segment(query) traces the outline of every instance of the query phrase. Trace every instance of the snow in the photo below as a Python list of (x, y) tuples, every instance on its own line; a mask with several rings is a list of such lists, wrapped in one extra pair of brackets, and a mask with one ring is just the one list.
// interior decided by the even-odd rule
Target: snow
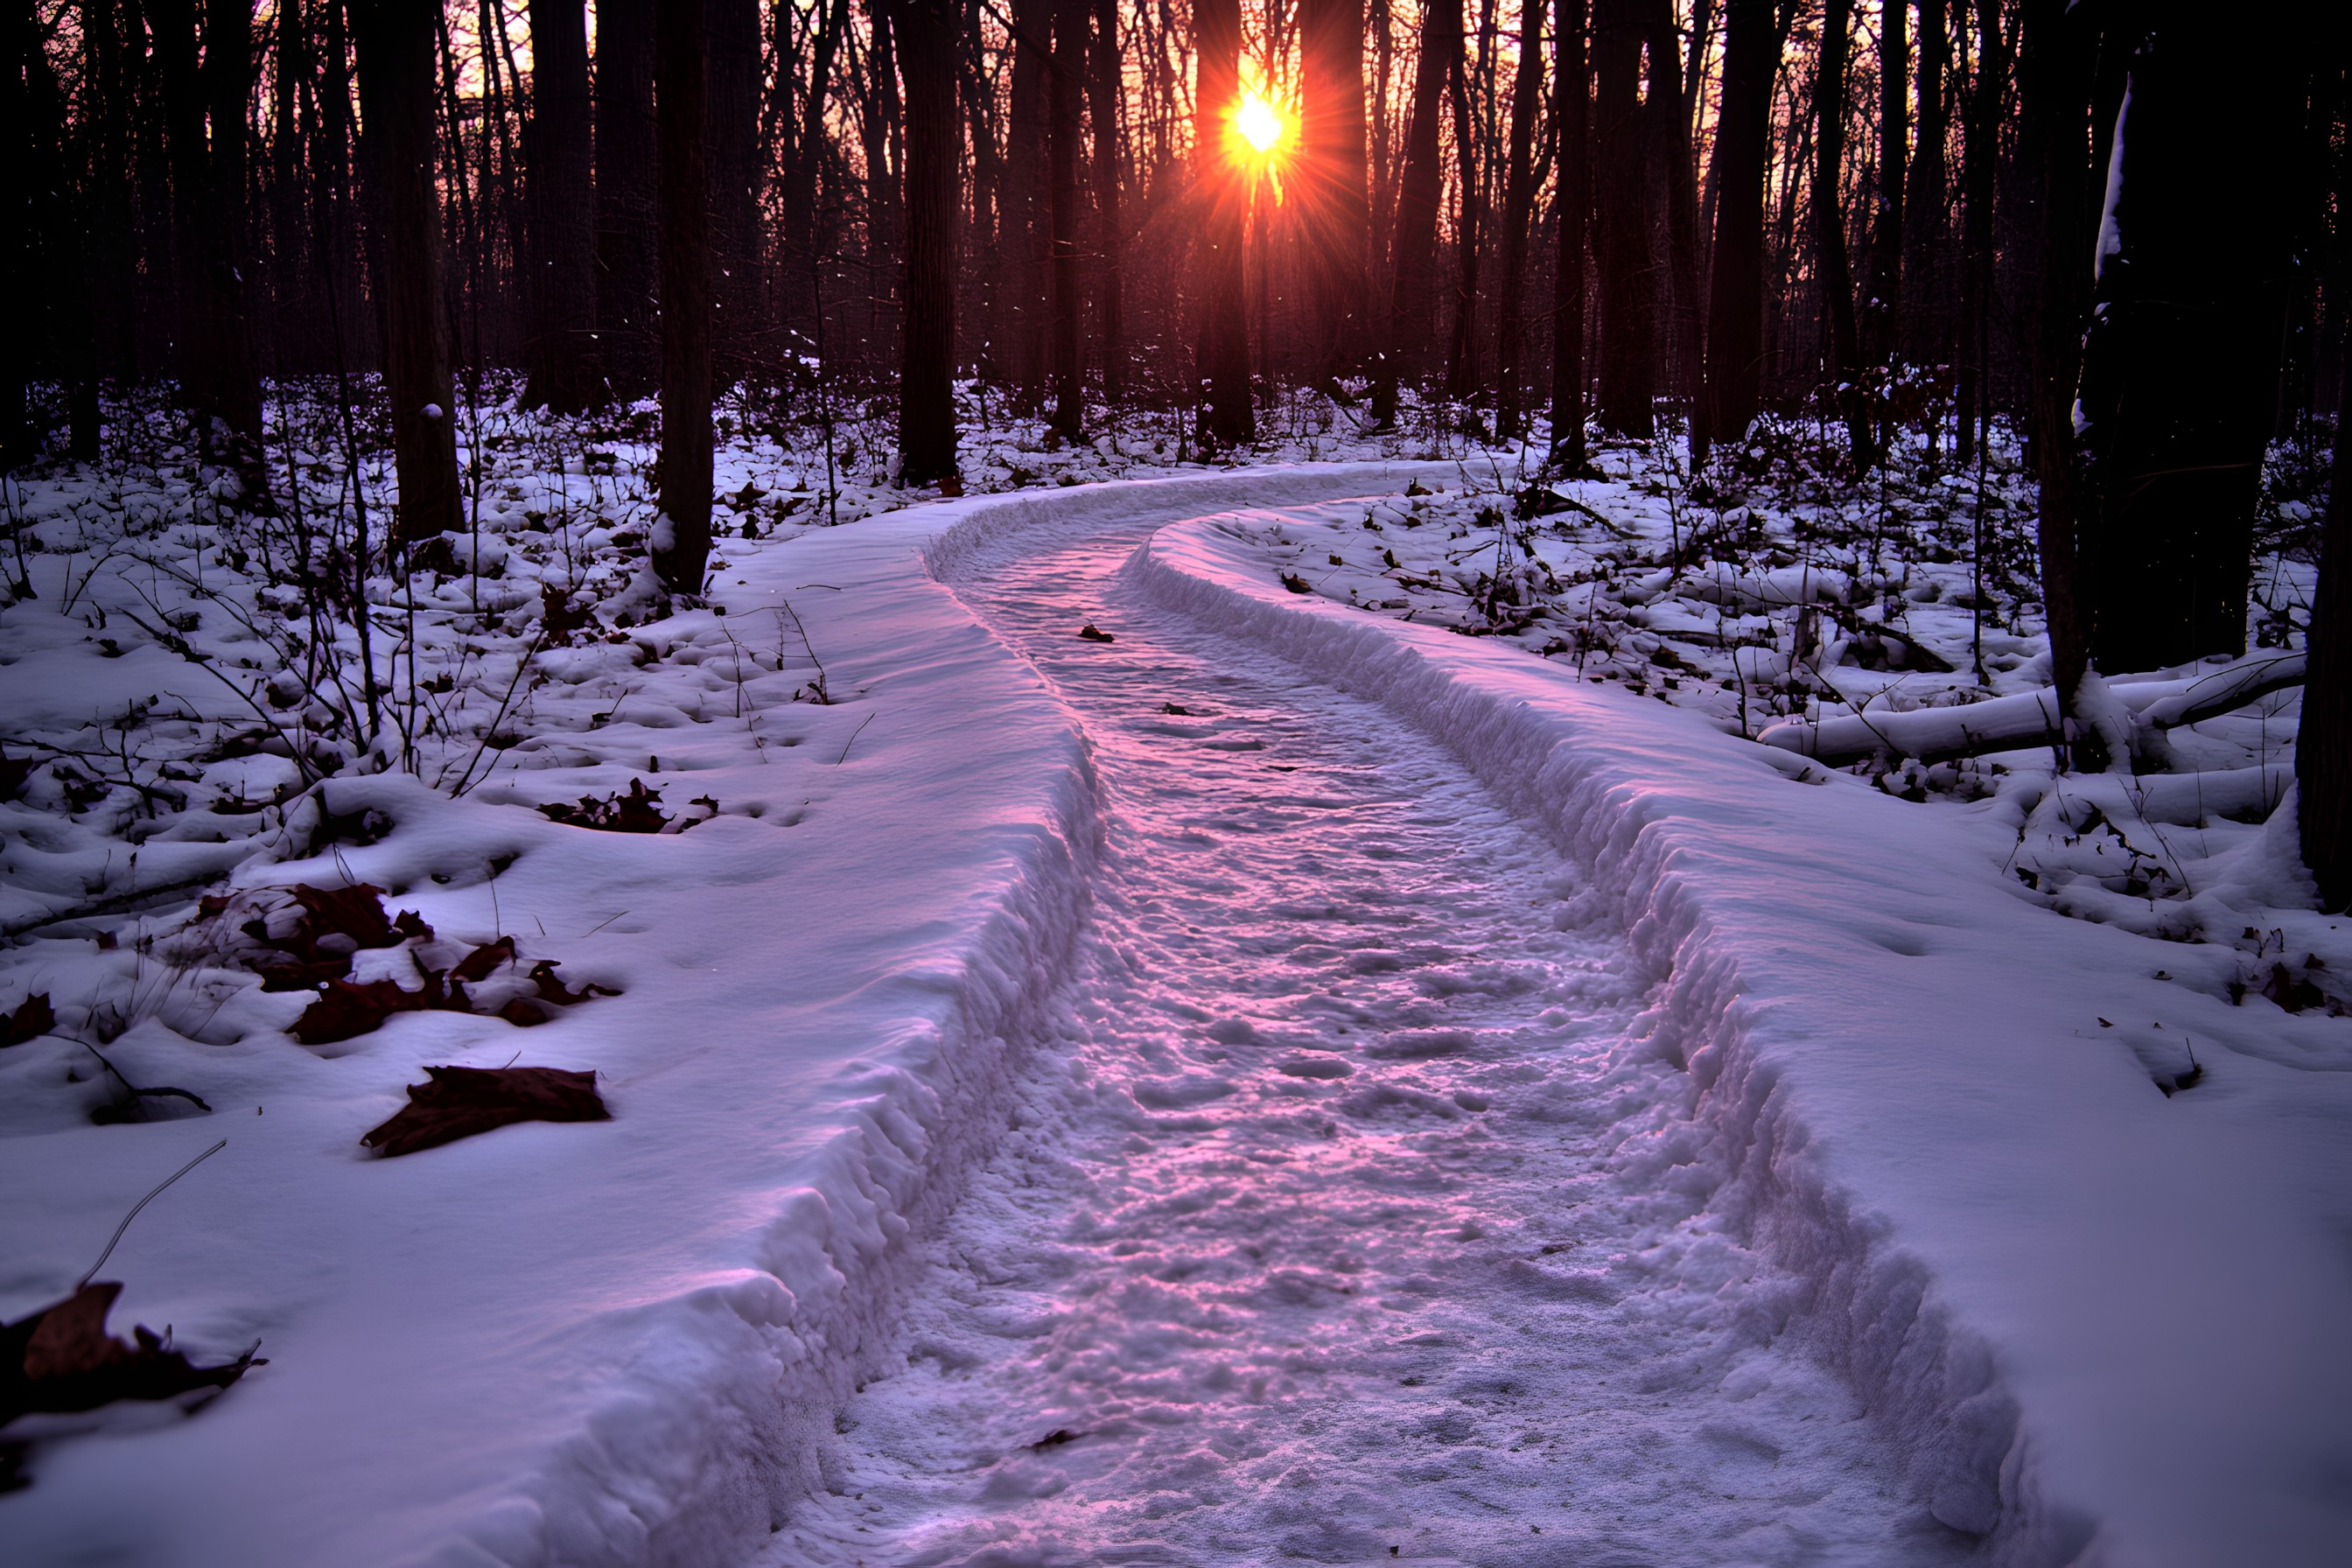
[[(619, 1563), (741, 1561), (781, 1525), (814, 1558), (856, 1534), (856, 1498), (828, 1489), (878, 1476), (891, 1531), (987, 1530), (926, 1479), (908, 1333), (979, 1343), (936, 1286), (1013, 1270), (1009, 1312), (1062, 1309), (1066, 1263), (1108, 1291), (1150, 1289), (1115, 1248), (1228, 1251), (1240, 1222), (1153, 1210), (1152, 1173), (1201, 1179), (1199, 1155), (1152, 1129), (1227, 1127), (1279, 1149), (1276, 1096), (1338, 1100), (1381, 1081), (1429, 1109), (1441, 1142), (1548, 1097), (1575, 1124), (1526, 1179), (1409, 1194), (1399, 1274), (1472, 1283), (1426, 1294), (1452, 1348), (1340, 1342), (1300, 1370), (1301, 1387), (1420, 1374), (1453, 1397), (1524, 1328), (1599, 1358), (1599, 1394), (1541, 1357), (1527, 1403), (1577, 1413), (1553, 1452), (1658, 1454), (1671, 1486), (1621, 1474), (1599, 1491), (1684, 1533), (1580, 1538), (1613, 1550), (1927, 1561), (1986, 1541), (1995, 1561), (2137, 1564), (2334, 1562), (2352, 1530), (2345, 1024), (2318, 1007), (2283, 1011), (2262, 975), (2347, 951), (2340, 922), (2310, 908), (2272, 731), (2291, 729), (2291, 699), (2170, 733), (2200, 772), (2056, 778), (2025, 752), (1922, 802), (1740, 735), (1850, 707), (2016, 699), (2036, 683), (2037, 641), (2021, 620), (1986, 626), (1987, 682), (1842, 661), (1901, 629), (1937, 648), (1966, 647), (1965, 568), (1835, 559), (1640, 565), (1643, 584), (1578, 577), (1590, 542), (1499, 528), (1465, 545), (1510, 561), (1525, 624), (1504, 637), (1404, 623), (1460, 568), (1403, 519), (1469, 529), (1462, 464), (1316, 465), (971, 499), (724, 546), (714, 606), (530, 653), (526, 606), (543, 575), (591, 596), (620, 586), (590, 546), (650, 514), (574, 455), (549, 518), (486, 532), (494, 600), (477, 621), (462, 578), (415, 612), (461, 628), (425, 650), (453, 676), (452, 730), (422, 736), (421, 776), (336, 776), (321, 787), (341, 816), (373, 808), (392, 827), (313, 852), (317, 812), (291, 754), (211, 757), (205, 739), (238, 710), (159, 637), (131, 633), (143, 566), (63, 539), (68, 503), (168, 530), (204, 502), (176, 481), (37, 498), (38, 599), (0, 617), (9, 730), (64, 735), (154, 699), (117, 733), (146, 748), (98, 808), (7, 805), (1, 1005), (47, 991), (61, 1033), (0, 1052), (1, 1319), (60, 1295), (139, 1194), (218, 1136), (230, 1147), (155, 1201), (108, 1263), (127, 1288), (115, 1321), (271, 1362), (193, 1419), (143, 1410), (12, 1425), (38, 1437), (0, 1531), (29, 1562)], [(1334, 992), (1391, 1033), (1421, 1029), (1416, 985), (1471, 980), (1465, 1058), (1365, 1055), (1348, 1077), (1320, 1077), (1319, 1018), (1277, 987), (1234, 1066), (1160, 1054), (1200, 957), (1161, 927), (1143, 980), (1105, 965), (1175, 870), (1118, 829), (1123, 744), (992, 584), (1007, 562), (1162, 530), (1102, 602), (1132, 604), (1119, 658), (1232, 656), (1251, 700), (1307, 715), (1286, 741), (1326, 767), (1334, 733), (1372, 739), (1397, 773), (1349, 809), (1426, 868), (1446, 953)], [(299, 1003), (181, 931), (203, 878), (247, 889), (373, 880), (453, 942), (519, 938), (525, 957), (620, 991), (534, 1030), (450, 1012), (310, 1050), (284, 1032)], [(430, 1062), (596, 1069), (615, 1120), (509, 1129), (392, 1163), (362, 1158), (361, 1133)], [(1498, 1415), (1441, 1445), (1493, 1459), (1493, 1475), (1407, 1475), (1377, 1443), (1380, 1415), (1344, 1423), (1286, 1529), (1321, 1551), (1403, 1543), (1384, 1510), (1453, 1486), (1517, 1507), (1547, 1485)], [(1094, 1439), (1013, 1453), (1002, 1500), (1017, 1543), (1119, 1513)], [(1024, 1383), (1013, 1363), (971, 1364), (1089, 1420), (1165, 1395), (1139, 1386), (1158, 1330), (1104, 1305), (1071, 1320), (1098, 1377)], [(592, 834), (527, 808), (628, 786), (716, 815), (686, 833)], [(1639, 474), (1580, 488), (1631, 575), (1644, 541), (1694, 520)], [(92, 1127), (92, 1045), (133, 1079), (197, 1089), (210, 1116)], [(1443, 1264), (1420, 1220), (1487, 1205), (1497, 1226)], [(1228, 1389), (1203, 1417), (1277, 1446), (1301, 1439)], [(124, 813), (135, 784), (266, 805)], [(1293, 1178), (1303, 1258), (1346, 1228)], [(1559, 1016), (1530, 1024), (1480, 976), (1517, 972)], [(1102, 1237), (1040, 1236), (1030, 1221), (1103, 1200)], [(789, 488), (766, 449), (722, 463), (721, 486)], [(1515, 1304), (1512, 1263), (1595, 1283)], [(1521, 1258), (1584, 1194), (1583, 1248)], [(272, 647), (203, 600), (205, 647)], [(100, 889), (155, 895), (104, 920), (59, 920)], [(1265, 983), (1265, 952), (1197, 977), (1226, 990)], [(1675, 1363), (1655, 1415), (1610, 1392)], [(1808, 635), (1795, 625), (1826, 577), (1843, 620)], [(1393, 1182), (1390, 1152), (1308, 1176)], [(541, 676), (511, 713), (498, 702), (525, 661)], [(1255, 1309), (1269, 1334), (1302, 1322), (1279, 1300)]]

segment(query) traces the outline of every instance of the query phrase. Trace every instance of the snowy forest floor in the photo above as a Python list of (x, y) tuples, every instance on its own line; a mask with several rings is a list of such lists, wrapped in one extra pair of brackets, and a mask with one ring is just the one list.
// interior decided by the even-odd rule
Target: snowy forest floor
[[(845, 585), (800, 575), (796, 545), (935, 496), (894, 489), (882, 410), (776, 424), (748, 405), (723, 409), (710, 606), (656, 616), (641, 558), (650, 518), (650, 411), (556, 421), (487, 399), (463, 426), (472, 526), (396, 578), (359, 545), (389, 518), (388, 453), (365, 449), (354, 473), (336, 402), (298, 388), (272, 407), (271, 507), (249, 507), (160, 409), (129, 409), (105, 462), (0, 480), (10, 598), (0, 622), (0, 1140), (68, 1173), (79, 1196), (10, 1237), (0, 1321), (66, 1295), (114, 1217), (210, 1136), (143, 1153), (135, 1127), (207, 1129), (226, 1107), (305, 1099), (318, 1112), (264, 1179), (289, 1185), (341, 1163), (421, 1061), (551, 1059), (604, 1069), (589, 1033), (610, 992), (655, 994), (644, 885), (684, 886), (639, 854), (588, 902), (581, 878), (500, 882), (520, 858), (549, 863), (583, 820), (670, 840), (692, 828), (709, 879), (769, 828), (856, 819), (855, 752), (898, 755), (845, 645), (874, 629), (829, 626), (815, 605)], [(1280, 398), (1253, 461), (1420, 461), (1409, 492), (1318, 510), (1235, 515), (1213, 528), (1269, 585), (1525, 652), (1748, 738), (1774, 729), (1784, 776), (1897, 797), (1923, 841), (2000, 842), (1986, 865), (2023, 900), (2144, 942), (2142, 1016), (2105, 1017), (2155, 1094), (2210, 1093), (2217, 1045), (2164, 1029), (2171, 988), (2243, 1016), (2234, 1048), (2331, 1087), (2352, 1064), (2352, 929), (2315, 910), (2284, 816), (2298, 692), (2292, 686), (2201, 723), (2135, 731), (2134, 772), (2063, 775), (2039, 747), (1935, 763), (1876, 756), (1837, 770), (1805, 758), (1796, 732), (2020, 697), (2048, 679), (2030, 552), (2032, 490), (2006, 441), (1965, 472), (1914, 440), (1864, 489), (1833, 477), (1835, 455), (1815, 426), (1769, 422), (1698, 487), (1669, 439), (1603, 447), (1594, 478), (1543, 483), (1530, 452), (1469, 442), (1432, 410), (1374, 439), (1327, 399)], [(968, 397), (964, 482), (974, 494), (1194, 473), (1174, 417), (1129, 416), (1070, 448)], [(2267, 481), (2249, 667), (2299, 648), (2312, 581), (2313, 451), (2279, 449)], [(171, 1320), (198, 1361), (226, 1362), (299, 1316), (300, 1303), (244, 1301), (234, 1283), (158, 1264), (168, 1288), (126, 1297), (124, 1314)], [(26, 1418), (0, 1438), (39, 1490), (89, 1440), (169, 1441), (105, 1417)], [(429, 929), (339, 930), (304, 900), (359, 882), (383, 885)], [(2125, 723), (2243, 669), (2111, 672)], [(321, 1196), (298, 1245), (331, 1246), (338, 1216)], [(726, 613), (730, 586), (777, 586), (759, 614)], [(399, 1061), (375, 1060), (370, 1037), (399, 1034)], [(670, 942), (659, 962), (683, 970), (693, 944)]]

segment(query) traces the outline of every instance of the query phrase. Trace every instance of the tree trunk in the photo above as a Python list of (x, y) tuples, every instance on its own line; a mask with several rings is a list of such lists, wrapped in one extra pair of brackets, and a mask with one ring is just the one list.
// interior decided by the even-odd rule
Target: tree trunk
[(1740, 440), (1761, 407), (1765, 202), (1772, 89), (1779, 67), (1780, 42), (1771, 0), (1727, 0), (1722, 102), (1717, 126), (1717, 194), (1703, 405), (1706, 413), (1692, 439), (1695, 464), (1713, 439)]
[[(834, 65), (848, 19), (848, 0), (828, 0), (814, 43), (799, 123), (793, 137), (783, 168), (781, 236), (784, 249), (785, 287), (779, 292), (783, 301), (798, 301), (784, 310), (785, 328), (812, 325), (816, 304), (814, 287), (817, 260), (817, 178), (826, 145), (825, 112), (831, 97)], [(814, 344), (813, 333), (786, 334), (795, 359)]]
[(1434, 339), (1435, 263), (1443, 169), (1441, 127), (1448, 72), (1463, 48), (1461, 0), (1427, 0), (1405, 139), (1405, 165), (1399, 185), (1385, 344), (1374, 380), (1373, 408), (1375, 423), (1385, 426), (1395, 418), (1400, 377), (1424, 365)]
[[(1456, 226), (1456, 286), (1453, 326), (1446, 360), (1445, 394), (1449, 399), (1466, 402), (1474, 398), (1480, 387), (1475, 324), (1481, 284), (1481, 263), (1485, 239), (1487, 187), (1491, 182), (1491, 170), (1481, 166), (1482, 141), (1471, 110), (1469, 92), (1470, 68), (1465, 52), (1458, 48), (1451, 68), (1450, 94), (1454, 111), (1458, 221)], [(1491, 21), (1495, 0), (1484, 0), (1485, 21)]]
[(1248, 177), (1235, 166), (1228, 152), (1228, 119), (1238, 102), (1242, 24), (1238, 0), (1194, 0), (1195, 109), (1194, 179), (1202, 226), (1196, 375), (1201, 390), (1200, 438), (1206, 451), (1223, 451), (1248, 443), (1255, 434), (1249, 371), (1244, 232), (1250, 195)]
[(1310, 243), (1311, 336), (1308, 372), (1328, 388), (1360, 368), (1371, 315), (1370, 293), (1370, 213), (1366, 159), (1366, 97), (1363, 69), (1364, 15), (1362, 0), (1300, 0), (1298, 20), (1301, 57), (1300, 144), (1290, 166)]
[(1654, 431), (1654, 298), (1650, 205), (1642, 154), (1639, 94), (1644, 23), (1642, 0), (1595, 0), (1592, 52), (1596, 85), (1594, 153), (1600, 176), (1597, 184), (1595, 250), (1600, 277), (1601, 357), (1598, 415), (1601, 428), (1622, 436), (1647, 437)]
[(1049, 147), (1052, 310), (1051, 346), (1054, 399), (1051, 433), (1063, 441), (1077, 440), (1083, 426), (1084, 402), (1079, 238), (1082, 200), (1079, 172), (1082, 155), (1081, 115), (1086, 73), (1089, 0), (1055, 0), (1051, 65)]
[[(68, 163), (71, 126), (65, 93), (37, 30), (24, 33), (22, 94), (14, 100), (25, 118), (11, 122), (0, 100), (0, 121), (12, 149), (31, 175), (33, 198), (28, 211), (19, 206), (33, 249), (32, 290), (14, 297), (45, 307), (49, 375), (62, 384), (68, 398), (68, 457), (86, 463), (100, 457), (100, 410), (87, 262), (86, 204), (74, 200), (76, 181)], [(27, 310), (27, 328), (39, 318)]]
[(740, 381), (751, 369), (762, 334), (762, 268), (759, 227), (761, 172), (759, 124), (761, 77), (761, 38), (760, 0), (706, 0), (708, 63), (706, 145), (710, 218), (714, 379), (721, 385)]
[(454, 395), (441, 265), (442, 218), (435, 178), (436, 11), (420, 0), (362, 0), (352, 8), (358, 26), (362, 113), (379, 149), (384, 216), (376, 247), (383, 256), (386, 388), (391, 405), (399, 501), (394, 538), (407, 545), (457, 528), (462, 519), (455, 441)]
[(28, 0), (5, 11), (6, 37), (0, 41), (0, 205), (10, 220), (0, 226), (0, 284), (18, 317), (0, 337), (0, 469), (13, 469), (34, 456), (38, 445), (28, 400), (35, 368), (32, 354), (35, 333), (27, 329), (23, 303), (35, 300), (33, 232), (23, 220), (33, 199), (33, 174), (29, 145), (31, 124), (25, 68), (29, 52), (39, 47), (38, 6)]
[(1841, 187), (1845, 142), (1846, 88), (1852, 19), (1852, 0), (1826, 0), (1813, 96), (1818, 118), (1812, 202), (1816, 271), (1824, 316), (1828, 380), (1846, 422), (1851, 464), (1857, 474), (1874, 466), (1879, 456), (1861, 376), (1862, 356), (1847, 249)]
[(656, 146), (653, 89), (655, 0), (599, 0), (596, 45), (595, 153), (599, 345), (614, 390), (625, 399), (642, 396), (657, 384), (656, 226), (655, 219)]
[(1903, 233), (1909, 122), (1908, 0), (1887, 0), (1879, 7), (1878, 65), (1881, 93), (1874, 205), (1873, 210), (1865, 303), (1862, 321), (1864, 352), (1872, 367), (1889, 368), (1897, 356), (1902, 337), (1899, 311), (1902, 296)]
[(1992, 286), (1994, 201), (2000, 154), (2000, 108), (2009, 78), (1999, 0), (1976, 0), (1977, 58), (1964, 111), (1963, 198), (1959, 322), (1962, 341), (1958, 347), (1956, 461), (1964, 466), (1975, 459), (1978, 443), (1989, 433), (1991, 330), (1990, 305)]
[(1914, 365), (1931, 368), (1945, 365), (1951, 353), (1945, 310), (1943, 258), (1948, 225), (1947, 144), (1950, 117), (1948, 87), (1951, 68), (1950, 18), (1945, 0), (1918, 0), (1916, 140), (1907, 177), (1903, 223), (1903, 346), (1906, 358)]
[(1119, 196), (1119, 135), (1122, 81), (1119, 64), (1117, 0), (1094, 0), (1095, 34), (1090, 58), (1088, 92), (1094, 142), (1092, 169), (1095, 204), (1097, 327), (1101, 344), (1103, 396), (1114, 409), (1122, 402), (1126, 383), (1123, 284), (1125, 246)]
[(1569, 475), (1581, 474), (1589, 466), (1585, 435), (1587, 382), (1584, 341), (1587, 228), (1591, 207), (1589, 132), (1590, 94), (1586, 53), (1587, 0), (1555, 0), (1554, 111), (1557, 118), (1557, 186), (1558, 234), (1553, 309), (1553, 366), (1550, 400), (1551, 466)]
[(248, 214), (247, 108), (253, 87), (252, 37), (253, 0), (211, 0), (205, 8), (205, 41), (203, 74), (211, 129), (202, 221), (212, 230), (205, 249), (205, 304), (210, 317), (210, 351), (215, 358), (206, 379), (212, 399), (210, 411), (226, 429), (229, 445), (222, 456), (241, 471), (250, 488), (261, 486), (262, 405), (259, 373), (247, 279), (251, 271)]
[(702, 589), (709, 551), (713, 466), (710, 240), (705, 150), (707, 46), (702, 0), (660, 0), (656, 17), (656, 91), (659, 155), (662, 384), (658, 488), (661, 515), (653, 542), (653, 565), (663, 588), (672, 595), (697, 595)]
[[(2352, 448), (2340, 415), (2333, 448), (2329, 502), (2326, 517), (2319, 574), (2307, 642), (2307, 675), (2297, 738), (2298, 824), (2304, 858), (2319, 884), (2326, 908), (2337, 912), (2352, 905)], [(2347, 376), (2338, 410), (2352, 407), (2352, 376)]]
[(2308, 79), (2273, 52), (2281, 35), (2266, 27), (2213, 28), (2202, 7), (2176, 0), (2139, 11), (2147, 29), (2132, 58), (2101, 230), (2096, 305), (2084, 347), (2079, 426), (2090, 466), (2084, 586), (2093, 658), (2109, 672), (2153, 669), (2243, 650), (2253, 515), (2276, 408), (2280, 353), (2291, 279), (2292, 140)]
[(537, 309), (526, 402), (566, 415), (578, 413), (603, 399), (595, 342), (595, 211), (592, 173), (592, 117), (588, 49), (582, 0), (531, 0), (533, 157), (529, 172), (533, 216), (530, 254), (536, 274), (529, 296)]
[[(1699, 280), (1697, 199), (1690, 140), (1692, 111), (1684, 96), (1682, 56), (1672, 0), (1648, 0), (1648, 100), (1643, 111), (1661, 172), (1660, 184), (1664, 191), (1669, 280), (1673, 309), (1667, 323), (1675, 393), (1689, 398), (1693, 468), (1706, 461), (1702, 409), (1705, 385), (1703, 314), (1707, 309)], [(1694, 56), (1704, 45), (1704, 35), (1694, 31)], [(1764, 94), (1768, 116), (1771, 86), (1767, 81)], [(1779, 34), (1775, 31), (1773, 48), (1777, 58)], [(1718, 139), (1717, 170), (1722, 169)]]
[(1523, 302), (1527, 255), (1535, 195), (1534, 129), (1544, 85), (1540, 37), (1544, 0), (1521, 0), (1518, 68), (1513, 91), (1502, 237), (1502, 278), (1497, 331), (1497, 437), (1508, 439), (1524, 432)]
[(957, 475), (957, 431), (952, 384), (955, 357), (955, 303), (961, 139), (955, 63), (959, 19), (954, 0), (896, 0), (893, 14), (907, 107), (905, 326), (899, 389), (899, 432), (902, 483), (915, 487), (937, 484)]
[(1052, 84), (1051, 31), (1055, 0), (1012, 0), (1010, 49), (1013, 54), (1006, 152), (1007, 183), (1001, 247), (1007, 274), (1000, 288), (1000, 349), (1022, 409), (1033, 412), (1042, 405), (1049, 367), (1051, 327), (1051, 176), (1049, 165)]
[(2096, 745), (2075, 727), (2074, 706), (2089, 657), (2078, 586), (2077, 530), (2081, 501), (2074, 415), (2080, 364), (2089, 245), (2084, 229), (2090, 65), (2082, 20), (2069, 13), (2069, 0), (2027, 0), (2021, 80), (2022, 121), (2020, 159), (2038, 216), (2035, 251), (2029, 275), (2035, 279), (2032, 416), (2034, 464), (2039, 489), (2037, 531), (2054, 685), (2067, 730), (2068, 749), (2084, 761), (2082, 747)]

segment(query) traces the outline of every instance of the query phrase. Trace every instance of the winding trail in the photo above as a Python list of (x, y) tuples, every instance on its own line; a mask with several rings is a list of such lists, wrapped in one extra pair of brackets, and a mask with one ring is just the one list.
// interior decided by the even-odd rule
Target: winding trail
[[(1645, 991), (1620, 936), (1591, 919), (1573, 868), (1494, 803), (1459, 762), (1374, 708), (1152, 605), (1118, 569), (1138, 542), (1134, 531), (1010, 563), (966, 600), (1044, 672), (1091, 738), (1110, 837), (1093, 929), (1024, 1081), (1013, 1129), (948, 1225), (906, 1321), (902, 1361), (851, 1402), (825, 1465), (830, 1486), (761, 1555), (763, 1564), (1438, 1563), (1499, 1564), (1937, 1563), (1965, 1558), (1910, 1500), (1851, 1395), (1789, 1343), (1807, 1290), (1744, 1247), (1704, 1205), (1712, 1184), (1681, 1074), (1641, 1048)], [(1118, 640), (1079, 640), (1089, 621)]]

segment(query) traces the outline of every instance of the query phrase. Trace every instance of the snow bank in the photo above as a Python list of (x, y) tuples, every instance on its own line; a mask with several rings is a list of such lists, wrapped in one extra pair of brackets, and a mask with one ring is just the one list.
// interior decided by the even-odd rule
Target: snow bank
[[(530, 1032), (467, 1014), (413, 1014), (320, 1053), (282, 1034), (302, 998), (247, 989), (200, 1025), (167, 1005), (109, 1048), (131, 1075), (198, 1072), (215, 1115), (141, 1127), (29, 1126), (0, 1142), (11, 1259), (0, 1275), (0, 1319), (59, 1297), (140, 1191), (219, 1135), (230, 1147), (144, 1213), (106, 1270), (128, 1284), (113, 1326), (172, 1323), (200, 1354), (261, 1341), (271, 1363), (191, 1423), (164, 1409), (49, 1422), (29, 1489), (0, 1501), (11, 1561), (164, 1563), (694, 1564), (738, 1561), (816, 1480), (816, 1441), (888, 1325), (919, 1237), (1004, 1126), (1009, 1075), (1083, 918), (1097, 823), (1080, 737), (1033, 670), (997, 642), (943, 586), (1042, 530), (1350, 494), (1395, 483), (1366, 465), (1233, 474), (956, 501), (808, 536), (719, 574), (724, 608), (634, 629), (641, 662), (622, 644), (550, 651), (582, 679), (611, 663), (629, 688), (610, 704), (560, 671), (542, 700), (600, 709), (584, 727), (531, 726), (486, 784), (457, 802), (394, 774), (326, 785), (335, 813), (382, 812), (394, 826), (380, 842), (246, 866), (242, 883), (373, 881), (454, 940), (517, 934), (526, 952), (622, 991)], [(356, 1137), (394, 1110), (425, 1062), (493, 1066), (524, 1061), (598, 1072), (614, 1122), (520, 1126), (390, 1163), (362, 1157)], [(544, 820), (530, 805), (622, 788), (641, 775), (676, 808), (706, 795), (720, 810), (688, 834), (602, 834)], [(68, 1073), (79, 1047), (47, 1039), (6, 1053), (11, 1073)], [(793, 700), (808, 650), (822, 661), (833, 704)]]
[[(1638, 951), (1664, 982), (1650, 1020), (1657, 1049), (1690, 1070), (1696, 1118), (1713, 1143), (1689, 1173), (1710, 1206), (1818, 1282), (1804, 1328), (1853, 1378), (1906, 1456), (1937, 1518), (2014, 1563), (2131, 1565), (2336, 1563), (2352, 1533), (2352, 1287), (2341, 1245), (2352, 1210), (2352, 1080), (2339, 1039), (2320, 1061), (2279, 1049), (2280, 1012), (2151, 981), (2144, 940), (2042, 910), (2000, 874), (2011, 836), (1987, 804), (1944, 826), (1862, 784), (1491, 643), (1393, 622), (1282, 590), (1253, 541), (1268, 519), (1256, 514), (1163, 531), (1130, 566), (1163, 601), (1270, 644), (1318, 676), (1373, 697), (1453, 746), (1517, 810), (1544, 825), (1614, 893)], [(2204, 1072), (2193, 1088), (2169, 1095), (2191, 1051)]]

